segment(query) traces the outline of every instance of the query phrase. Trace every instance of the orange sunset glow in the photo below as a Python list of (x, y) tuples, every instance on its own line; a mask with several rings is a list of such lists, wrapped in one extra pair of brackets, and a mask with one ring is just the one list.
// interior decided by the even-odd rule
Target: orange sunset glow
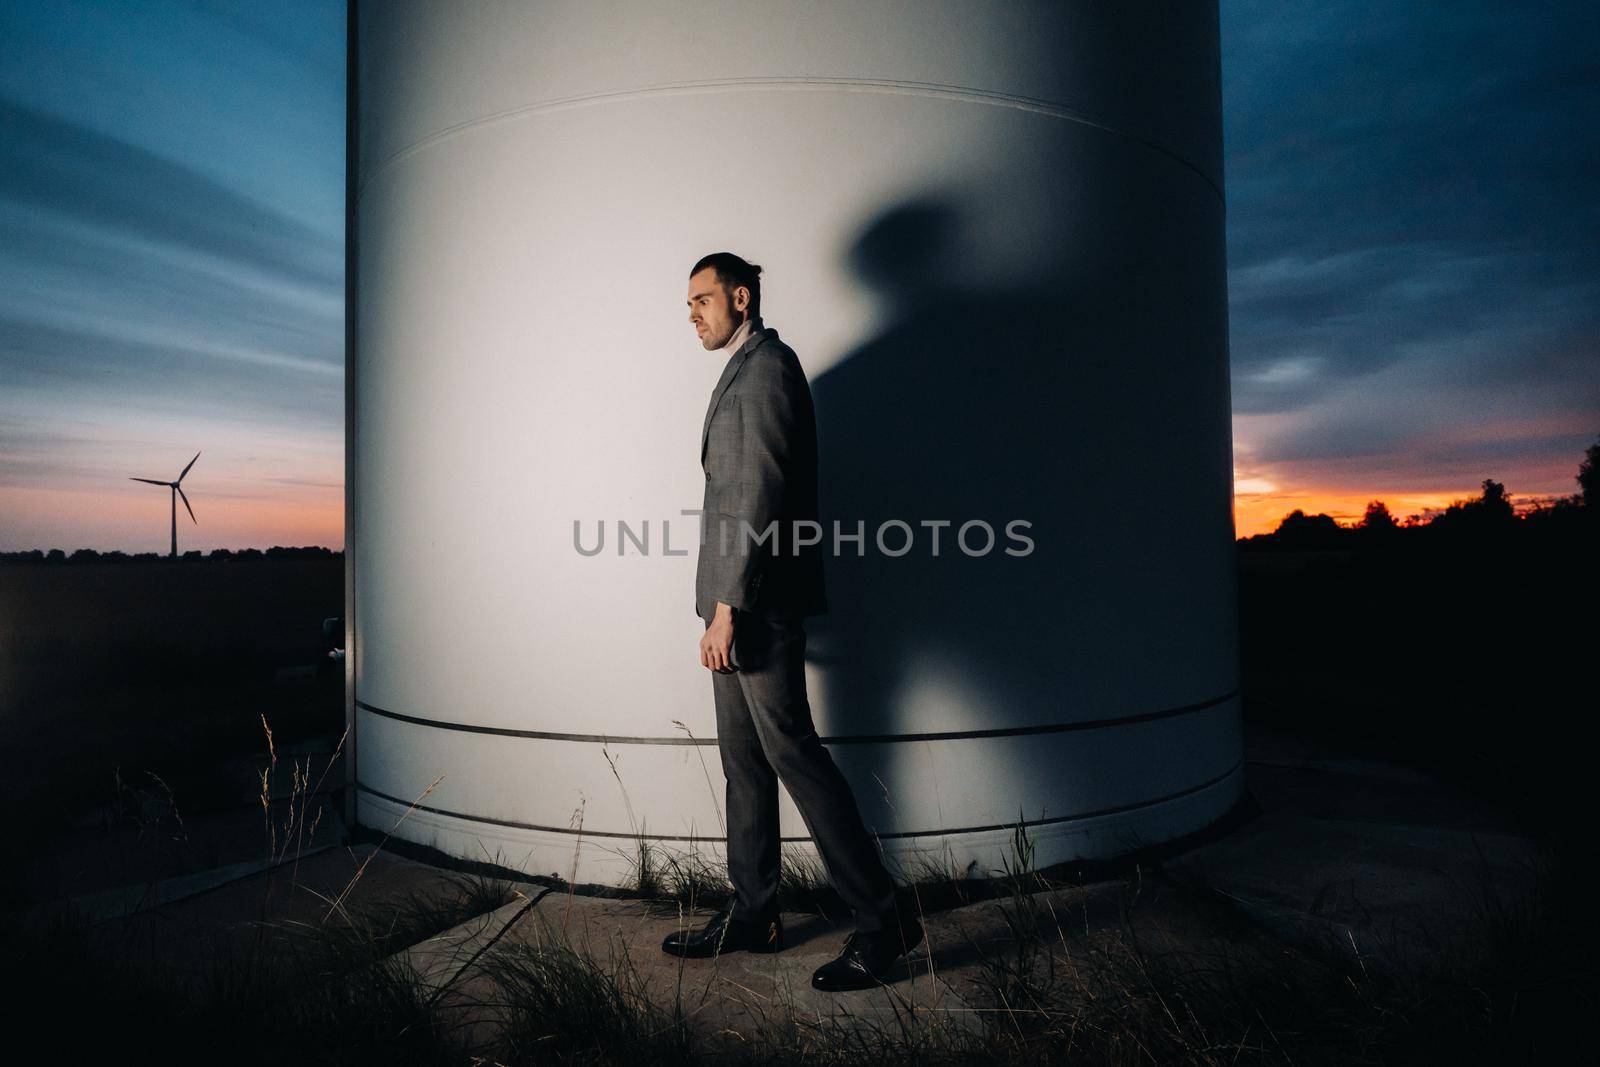
[[(27, 514), (28, 538), (7, 550), (27, 548), (110, 551), (167, 553), (170, 542), (170, 494), (160, 487), (132, 485), (130, 490), (56, 489), (45, 487), (0, 487), (0, 514)], [(178, 502), (178, 552), (275, 546), (321, 546), (341, 551), (344, 545), (343, 489), (339, 486), (287, 488), (246, 495), (210, 494), (192, 474), (183, 483), (199, 524), (194, 523)]]
[(1369, 501), (1382, 500), (1399, 523), (1411, 515), (1428, 515), (1430, 511), (1441, 510), (1453, 501), (1473, 496), (1477, 487), (1453, 493), (1408, 493), (1401, 491), (1376, 491), (1368, 493), (1352, 493), (1309, 488), (1301, 492), (1249, 492), (1246, 482), (1237, 486), (1234, 498), (1236, 536), (1241, 538), (1274, 531), (1286, 514), (1298, 509), (1309, 515), (1325, 513), (1343, 525), (1350, 525), (1360, 520)]
[[(1315, 482), (1298, 486), (1274, 486), (1268, 479), (1235, 476), (1234, 506), (1235, 537), (1242, 538), (1273, 532), (1286, 515), (1297, 509), (1308, 515), (1326, 514), (1345, 527), (1360, 522), (1370, 501), (1382, 501), (1399, 524), (1413, 517), (1425, 523), (1453, 502), (1474, 498), (1481, 492), (1481, 482), (1446, 491), (1432, 490), (1417, 491), (1402, 485), (1377, 483), (1369, 490), (1356, 491), (1342, 486), (1319, 487)], [(1517, 492), (1518, 485), (1508, 485), (1509, 496), (1518, 513), (1571, 493), (1576, 487), (1568, 470), (1538, 480), (1545, 492)]]

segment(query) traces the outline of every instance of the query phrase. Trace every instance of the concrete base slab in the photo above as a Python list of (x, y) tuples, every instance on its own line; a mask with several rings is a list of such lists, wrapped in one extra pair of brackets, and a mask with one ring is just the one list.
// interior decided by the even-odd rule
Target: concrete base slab
[[(899, 1034), (907, 1028), (931, 1033), (981, 1027), (981, 1020), (938, 971), (926, 946), (902, 960), (890, 985), (830, 995), (811, 988), (814, 969), (836, 957), (851, 926), (816, 915), (784, 914), (787, 949), (773, 954), (730, 953), (711, 959), (684, 959), (663, 953), (660, 942), (676, 929), (696, 929), (712, 916), (710, 911), (685, 912), (671, 905), (549, 892), (532, 907), (521, 900), (433, 938), (405, 954), (407, 961), (431, 984), (454, 980), (439, 1002), (465, 1047), (481, 1052), (493, 1049), (499, 1022), (492, 1006), (504, 999), (487, 974), (489, 955), (566, 948), (580, 955), (628, 995), (642, 998), (670, 1017), (680, 1012), (703, 1049), (729, 1051), (765, 1032), (791, 1044), (865, 1030)], [(497, 938), (497, 945), (473, 962), (473, 956)]]
[(404, 921), (412, 901), (460, 899), (461, 875), (407, 860), (368, 846), (331, 848), (178, 900), (98, 924), (93, 928), (98, 941), (120, 962), (182, 988), (188, 983), (199, 983), (249, 952), (268, 963), (302, 961), (324, 949), (330, 932), (336, 937), (345, 932), (370, 940), (394, 926), (397, 915)]
[(1535, 883), (1534, 843), (1506, 832), (1504, 821), (1416, 772), (1363, 765), (1255, 743), (1246, 781), (1265, 812), (1182, 854), (1085, 886), (1030, 884), (1028, 894), (988, 899), (922, 915), (928, 939), (884, 988), (825, 995), (810, 988), (811, 972), (837, 955), (851, 924), (843, 916), (785, 913), (787, 950), (770, 956), (735, 952), (712, 960), (681, 960), (659, 950), (667, 933), (701, 926), (711, 913), (674, 904), (568, 892), (517, 881), (499, 883), (514, 899), (442, 931), (430, 928), (402, 941), (393, 922), (416, 900), (455, 895), (459, 916), (466, 916), (461, 875), (366, 845), (303, 853), (297, 862), (253, 873), (231, 866), (165, 882), (143, 910), (96, 926), (110, 957), (139, 960), (199, 987), (214, 962), (248, 949), (304, 966), (309, 933), (331, 926), (353, 930), (418, 977), (463, 1047), (492, 1056), (506, 1048), (505, 991), (495, 980), (495, 967), (521, 953), (567, 948), (583, 956), (630, 1002), (648, 1002), (664, 1022), (684, 1018), (698, 1050), (711, 1054), (767, 1045), (801, 1057), (848, 1040), (870, 1049), (874, 1033), (894, 1035), (898, 1048), (957, 1045), (991, 1025), (1025, 1024), (1016, 996), (1046, 988), (1053, 1012), (1117, 1011), (1105, 998), (1162, 988), (1147, 979), (1165, 967), (1182, 976), (1247, 973), (1326, 976), (1307, 953), (1346, 969), (1422, 971), (1484, 945), (1483, 900), (1517, 908)]
[(1008, 977), (1031, 968), (1029, 982), (1048, 972), (1052, 996), (1091, 998), (1138, 980), (1140, 966), (1171, 967), (1190, 974), (1282, 957), (1288, 946), (1349, 967), (1424, 970), (1484, 940), (1479, 907), (1486, 891), (1515, 906), (1534, 883), (1534, 843), (1500, 831), (1500, 820), (1450, 796), (1448, 788), (1417, 773), (1278, 755), (1248, 770), (1277, 806), (1212, 842), (1124, 877), (1076, 887), (1029, 885), (1038, 891), (925, 914), (926, 941), (887, 988), (825, 995), (810, 988), (810, 973), (837, 954), (851, 925), (838, 917), (785, 913), (786, 951), (766, 956), (737, 952), (711, 960), (683, 960), (660, 952), (660, 941), (673, 930), (698, 928), (711, 914), (662, 904), (549, 891), (533, 908), (520, 902), (434, 939), (412, 955), (423, 974), (458, 976), (445, 997), (478, 1048), (491, 1049), (496, 1039), (495, 988), (477, 968), (462, 969), (462, 961), (497, 936), (503, 945), (571, 947), (623, 987), (668, 1013), (680, 1011), (707, 1050), (731, 1050), (766, 1033), (792, 1048), (875, 1030), (960, 1038), (1017, 1009), (1005, 1000)]
[(1485, 900), (1496, 899), (1516, 907), (1534, 884), (1535, 847), (1521, 837), (1421, 825), (1315, 818), (1289, 812), (1270, 812), (1224, 839), (1166, 862), (1164, 872), (1197, 888), (1206, 887), (1234, 902), (1250, 916), (1292, 942), (1360, 964), (1391, 969), (1425, 970), (1440, 964), (1451, 946), (1471, 943), (1483, 932)]

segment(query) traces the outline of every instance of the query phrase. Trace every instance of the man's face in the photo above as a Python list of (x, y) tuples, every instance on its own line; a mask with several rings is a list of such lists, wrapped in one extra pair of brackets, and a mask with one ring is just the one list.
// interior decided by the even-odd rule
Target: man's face
[(709, 351), (722, 348), (748, 316), (749, 289), (741, 285), (731, 292), (719, 279), (715, 269), (708, 267), (694, 274), (689, 280), (688, 295), (689, 317), (704, 348)]

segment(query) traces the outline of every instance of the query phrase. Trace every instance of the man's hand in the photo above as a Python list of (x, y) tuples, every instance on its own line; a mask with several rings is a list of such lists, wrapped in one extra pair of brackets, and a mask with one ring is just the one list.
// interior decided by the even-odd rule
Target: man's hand
[(700, 641), (699, 648), (701, 666), (723, 673), (732, 673), (735, 669), (731, 661), (731, 654), (734, 631), (732, 606), (718, 601), (712, 621)]

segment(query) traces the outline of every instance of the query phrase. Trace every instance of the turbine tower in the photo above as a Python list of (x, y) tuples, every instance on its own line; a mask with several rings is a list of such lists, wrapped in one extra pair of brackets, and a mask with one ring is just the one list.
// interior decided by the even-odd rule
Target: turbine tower
[[(999, 870), (1026, 830), (1036, 866), (1113, 856), (1184, 837), (1218, 820), (1244, 797), (1232, 479), (1219, 17), (1217, 0), (973, 3), (969, 0), (740, 5), (689, 0), (467, 4), (445, 0), (350, 0), (346, 534), (347, 712), (351, 821), (466, 859), (498, 849), (528, 874), (621, 885), (637, 879), (640, 842), (664, 855), (714, 857), (726, 836), (712, 681), (686, 650), (705, 632), (692, 612), (698, 515), (701, 415), (732, 352), (708, 356), (664, 295), (686, 287), (696, 257), (724, 248), (766, 265), (762, 317), (798, 355), (814, 398), (826, 582), (829, 612), (807, 622), (807, 704), (866, 824), (897, 864)], [(739, 149), (717, 159), (717, 218), (682, 211), (706, 187), (705, 145), (682, 132), (685, 120), (741, 133)], [(585, 557), (574, 549), (575, 520), (589, 539), (600, 516), (655, 526), (656, 541)], [(693, 28), (711, 7), (761, 13), (727, 23), (730, 45), (708, 71)], [(784, 854), (817, 855), (798, 807), (773, 787)], [(595, 321), (642, 352), (595, 374)], [(526, 293), (573, 292), (557, 316)], [(572, 275), (605, 277), (606, 286), (570, 288)], [(1020, 520), (1038, 539), (1008, 547)]]
[(169, 487), (172, 491), (171, 496), (172, 507), (171, 518), (171, 547), (170, 554), (171, 558), (176, 558), (177, 554), (176, 543), (176, 501), (181, 496), (193, 522), (197, 523), (192, 508), (182, 490), (180, 484), (182, 479), (188, 472), (198, 458), (200, 451), (195, 456), (183, 470), (177, 480), (171, 482), (142, 478), (129, 478), (133, 480)]

